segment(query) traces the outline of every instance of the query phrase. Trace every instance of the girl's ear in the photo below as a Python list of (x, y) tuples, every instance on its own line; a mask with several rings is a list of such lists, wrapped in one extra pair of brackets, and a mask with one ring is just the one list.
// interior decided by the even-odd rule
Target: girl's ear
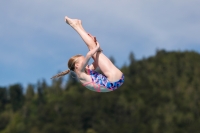
[(75, 68), (77, 69), (79, 65), (77, 64), (79, 63), (75, 63)]

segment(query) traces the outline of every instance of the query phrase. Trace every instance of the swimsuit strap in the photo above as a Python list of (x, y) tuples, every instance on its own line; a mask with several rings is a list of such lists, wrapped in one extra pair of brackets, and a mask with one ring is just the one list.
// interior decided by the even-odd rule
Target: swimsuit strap
[[(100, 85), (99, 85), (92, 81), (91, 82), (87, 82), (82, 85), (84, 86), (88, 85), (92, 83), (93, 84), (93, 88), (98, 92), (100, 92)], [(87, 74), (91, 75), (90, 74), (90, 69), (87, 69)], [(97, 86), (98, 87), (95, 87), (95, 83)]]

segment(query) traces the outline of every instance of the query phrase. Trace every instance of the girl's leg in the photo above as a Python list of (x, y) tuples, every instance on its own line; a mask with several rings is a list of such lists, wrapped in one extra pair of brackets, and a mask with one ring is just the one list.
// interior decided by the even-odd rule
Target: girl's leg
[[(97, 52), (94, 56), (93, 58), (95, 62), (99, 67), (104, 74), (105, 74), (110, 82), (112, 82), (116, 81), (120, 79), (122, 75), (122, 73), (108, 58), (101, 52)], [(96, 43), (94, 41), (83, 28), (81, 24), (81, 21), (76, 19), (71, 19), (67, 17), (65, 17), (65, 21), (80, 35), (83, 40), (90, 50), (96, 47)]]
[(75, 19), (71, 19), (67, 17), (65, 17), (65, 21), (76, 31), (77, 31), (77, 32), (81, 37), (88, 47), (89, 49), (90, 50), (96, 47), (96, 44), (88, 34), (83, 28), (81, 24), (81, 20)]

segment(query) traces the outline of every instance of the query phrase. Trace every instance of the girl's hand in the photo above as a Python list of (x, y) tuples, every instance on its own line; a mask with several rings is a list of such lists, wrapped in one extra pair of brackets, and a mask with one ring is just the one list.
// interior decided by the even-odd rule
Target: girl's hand
[(92, 38), (95, 43), (97, 42), (97, 41), (96, 37), (92, 35), (89, 33), (87, 34)]
[(96, 47), (98, 48), (97, 52), (102, 52), (103, 50), (101, 48), (99, 43), (97, 42), (95, 43), (97, 44)]
[(94, 42), (97, 43), (97, 40), (95, 36), (94, 38)]
[(100, 47), (100, 45), (96, 40), (96, 45), (97, 43), (96, 47)]
[(94, 36), (89, 33), (88, 34), (93, 40), (97, 45), (97, 47), (99, 47), (97, 52), (99, 52), (103, 51), (100, 47), (100, 45), (97, 40), (95, 36)]

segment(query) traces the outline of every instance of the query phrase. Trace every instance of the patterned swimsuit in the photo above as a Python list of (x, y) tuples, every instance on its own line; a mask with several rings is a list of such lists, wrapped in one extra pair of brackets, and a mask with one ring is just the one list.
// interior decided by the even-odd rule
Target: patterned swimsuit
[(91, 77), (92, 81), (93, 82), (88, 82), (83, 84), (84, 86), (93, 91), (100, 92), (108, 92), (113, 91), (120, 87), (123, 84), (124, 80), (124, 75), (122, 75), (122, 76), (118, 81), (114, 82), (110, 82), (107, 78), (107, 77), (103, 75), (98, 73), (98, 72), (88, 69), (87, 72)]

